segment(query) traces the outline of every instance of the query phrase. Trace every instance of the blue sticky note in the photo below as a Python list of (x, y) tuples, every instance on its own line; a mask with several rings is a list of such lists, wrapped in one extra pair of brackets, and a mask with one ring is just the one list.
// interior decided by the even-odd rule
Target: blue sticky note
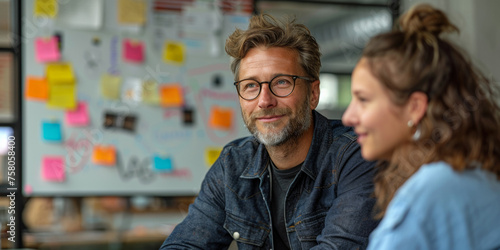
[(163, 158), (157, 155), (153, 157), (153, 170), (160, 172), (166, 172), (168, 173), (173, 171), (172, 161), (171, 158), (167, 157), (168, 158)]
[(47, 141), (56, 142), (61, 142), (62, 140), (61, 126), (59, 122), (42, 122), (42, 138)]

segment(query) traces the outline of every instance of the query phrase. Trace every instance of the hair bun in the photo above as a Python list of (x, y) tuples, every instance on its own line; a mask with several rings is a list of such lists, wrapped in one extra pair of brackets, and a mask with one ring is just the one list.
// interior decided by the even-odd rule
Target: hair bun
[(444, 32), (448, 32), (459, 31), (457, 27), (451, 23), (445, 14), (440, 10), (435, 8), (428, 4), (421, 4), (413, 7), (405, 14), (400, 18), (399, 25), (402, 31), (403, 32), (410, 36), (421, 33), (430, 33), (437, 37)]

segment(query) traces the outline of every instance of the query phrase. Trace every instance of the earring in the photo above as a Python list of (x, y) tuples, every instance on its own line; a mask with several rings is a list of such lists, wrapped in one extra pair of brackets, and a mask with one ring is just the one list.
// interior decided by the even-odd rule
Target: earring
[(417, 128), (415, 132), (412, 137), (413, 141), (418, 141), (420, 139), (421, 133), (420, 126), (417, 126)]
[[(412, 137), (413, 141), (416, 141), (420, 139), (421, 132), (420, 127), (421, 126), (417, 126), (416, 130), (413, 135)], [(411, 120), (410, 119), (407, 123), (407, 125), (410, 129), (411, 128), (415, 125), (413, 121)]]

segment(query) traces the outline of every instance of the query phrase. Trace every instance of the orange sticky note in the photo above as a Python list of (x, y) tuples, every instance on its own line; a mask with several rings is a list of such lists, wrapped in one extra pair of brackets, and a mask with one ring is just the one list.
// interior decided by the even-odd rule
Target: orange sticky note
[(185, 63), (184, 62), (184, 58), (185, 50), (184, 44), (179, 42), (167, 42), (164, 44), (163, 55), (164, 61), (168, 63), (181, 64)]
[(53, 37), (47, 38), (37, 38), (35, 41), (35, 50), (36, 58), (38, 62), (51, 62), (58, 61), (60, 58), (60, 53), (58, 44), (58, 40), (54, 35)]
[(77, 103), (78, 104), (75, 110), (70, 110), (66, 111), (65, 116), (65, 123), (70, 126), (87, 126), (89, 123), (89, 116), (88, 112), (87, 103), (82, 101)]
[(43, 157), (42, 162), (41, 170), (42, 178), (47, 181), (60, 182), (64, 181), (65, 179), (65, 171), (64, 158), (61, 156), (45, 156), (47, 157)]
[(112, 166), (116, 164), (116, 150), (114, 146), (110, 146), (96, 145), (94, 148), (92, 158), (92, 162), (97, 165), (99, 165)]
[(25, 98), (27, 99), (36, 100), (42, 100), (44, 101), (48, 99), (49, 90), (48, 83), (46, 79), (42, 77), (28, 76), (26, 80)]
[(163, 107), (179, 107), (183, 105), (184, 103), (183, 93), (181, 85), (177, 84), (170, 84), (168, 85), (161, 85), (160, 88), (160, 94), (161, 102), (160, 102)]
[(133, 41), (129, 39), (125, 39), (123, 42), (123, 56), (125, 61), (136, 63), (142, 63), (144, 60), (144, 46), (143, 42), (137, 41)]
[(232, 127), (233, 113), (233, 109), (216, 106), (212, 106), (211, 111), (210, 117), (209, 124), (211, 127), (224, 130), (228, 130)]

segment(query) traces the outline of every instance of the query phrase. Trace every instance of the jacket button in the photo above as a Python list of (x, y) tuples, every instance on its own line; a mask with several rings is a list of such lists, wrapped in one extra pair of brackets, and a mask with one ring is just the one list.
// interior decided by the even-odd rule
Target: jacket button
[(233, 238), (236, 240), (238, 240), (240, 236), (241, 235), (237, 232), (234, 232), (233, 234)]

